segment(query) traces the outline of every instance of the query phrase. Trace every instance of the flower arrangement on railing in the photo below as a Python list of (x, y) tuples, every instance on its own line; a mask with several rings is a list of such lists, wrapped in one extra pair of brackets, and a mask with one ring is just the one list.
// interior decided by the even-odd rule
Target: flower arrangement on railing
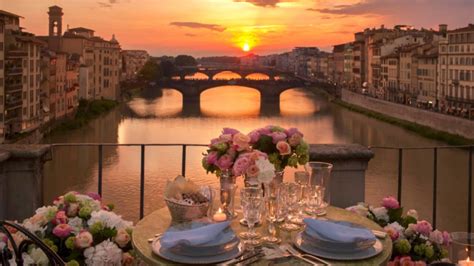
[[(100, 196), (92, 193), (85, 195), (74, 192), (70, 192), (55, 199), (52, 206), (47, 206), (37, 209), (34, 216), (25, 220), (21, 225), (36, 235), (65, 261), (70, 265), (131, 265), (134, 261), (131, 239), (133, 224), (123, 219), (112, 211), (114, 205), (103, 205)], [(39, 265), (48, 265), (48, 260), (45, 254), (38, 248), (32, 247), (23, 256), (26, 265), (34, 264)], [(18, 245), (23, 239), (23, 235), (12, 230), (13, 237)], [(0, 248), (2, 239), (0, 235)]]
[(267, 154), (270, 161), (275, 167), (277, 172), (284, 170), (286, 166), (295, 167), (306, 164), (309, 160), (309, 146), (303, 139), (303, 134), (296, 128), (285, 129), (278, 126), (266, 126), (266, 127), (254, 130), (249, 133), (250, 143), (253, 149), (259, 150)]
[(392, 260), (388, 265), (423, 265), (436, 261), (440, 261), (448, 257), (448, 253), (447, 248), (451, 241), (449, 233), (445, 231), (434, 230), (431, 224), (424, 220), (419, 220), (417, 211), (412, 209), (404, 215), (403, 210), (398, 201), (393, 197), (387, 197), (382, 200), (382, 206), (378, 207), (374, 207), (364, 203), (360, 203), (347, 209), (370, 219), (383, 227), (393, 242), (393, 247)]
[[(306, 164), (309, 160), (309, 146), (303, 139), (303, 134), (296, 128), (285, 129), (278, 126), (266, 126), (266, 127), (254, 130), (246, 135), (235, 129), (228, 128), (224, 128), (221, 135), (218, 138), (212, 139), (206, 154), (205, 153), (202, 163), (207, 172), (216, 173), (218, 176), (221, 172), (233, 170), (234, 165), (241, 154), (254, 150), (257, 150), (267, 155), (268, 159), (274, 166), (276, 171), (283, 171), (286, 166), (295, 167)], [(241, 171), (234, 172), (233, 175), (240, 174), (246, 174)]]

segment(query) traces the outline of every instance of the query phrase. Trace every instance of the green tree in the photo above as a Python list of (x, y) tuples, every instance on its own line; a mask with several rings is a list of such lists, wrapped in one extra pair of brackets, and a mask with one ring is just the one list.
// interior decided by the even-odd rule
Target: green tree
[(178, 55), (175, 59), (175, 65), (178, 66), (197, 66), (197, 62), (195, 58), (191, 56), (187, 55)]
[(166, 61), (161, 61), (160, 65), (161, 67), (162, 73), (164, 77), (170, 78), (174, 76), (176, 71), (175, 70), (175, 66), (171, 61), (165, 60)]
[(147, 61), (143, 68), (140, 70), (139, 75), (141, 77), (145, 80), (149, 82), (154, 82), (158, 81), (161, 77), (162, 75), (162, 71), (161, 67), (157, 62), (153, 60), (148, 60), (150, 61)]

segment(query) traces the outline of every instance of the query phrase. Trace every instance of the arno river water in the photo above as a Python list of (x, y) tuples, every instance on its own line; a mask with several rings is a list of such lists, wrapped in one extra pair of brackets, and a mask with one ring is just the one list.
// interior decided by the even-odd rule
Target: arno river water
[[(271, 124), (299, 128), (309, 143), (357, 143), (368, 146), (392, 146), (409, 147), (445, 145), (439, 142), (427, 139), (395, 126), (355, 113), (329, 102), (322, 96), (297, 88), (284, 92), (281, 97), (279, 112), (264, 116), (260, 115), (260, 97), (257, 91), (246, 87), (226, 86), (208, 90), (202, 94), (200, 114), (196, 116), (181, 116), (182, 100), (180, 93), (174, 90), (163, 90), (163, 96), (153, 99), (136, 98), (93, 122), (83, 128), (47, 138), (44, 143), (193, 143), (206, 144), (212, 138), (218, 135), (222, 127), (232, 127), (248, 132), (255, 128)], [(56, 147), (53, 151), (53, 160), (45, 165), (45, 201), (50, 202), (58, 195), (74, 189), (81, 192), (97, 191), (97, 171), (98, 163), (97, 148), (83, 147)], [(115, 203), (117, 212), (133, 220), (138, 220), (139, 201), (140, 147), (105, 147), (103, 169), (104, 184), (103, 189), (105, 201)], [(440, 150), (438, 157), (438, 228), (452, 230), (466, 230), (467, 196), (467, 153), (459, 150)], [(433, 177), (433, 150), (412, 150), (405, 153), (404, 158), (403, 204), (407, 210), (411, 208), (418, 209), (421, 217), (431, 220)], [(163, 193), (166, 181), (181, 173), (181, 151), (179, 147), (146, 147), (145, 214), (164, 206)], [(396, 195), (398, 156), (396, 151), (375, 149), (375, 158), (370, 162), (366, 180), (366, 200), (377, 205), (381, 198), (387, 195)], [(200, 164), (204, 148), (188, 148), (187, 167), (187, 176), (199, 184), (217, 185), (218, 181), (214, 175), (206, 175)], [(291, 174), (287, 172), (285, 179), (292, 179)]]

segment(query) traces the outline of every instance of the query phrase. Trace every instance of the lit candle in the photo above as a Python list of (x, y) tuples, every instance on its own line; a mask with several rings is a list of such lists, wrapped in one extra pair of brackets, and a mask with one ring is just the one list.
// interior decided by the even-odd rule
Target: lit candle
[(222, 222), (227, 220), (227, 215), (223, 212), (222, 211), (220, 207), (219, 209), (213, 216), (213, 220), (217, 222)]
[(457, 263), (461, 266), (474, 266), (474, 261), (471, 261), (469, 255), (466, 260), (462, 260)]

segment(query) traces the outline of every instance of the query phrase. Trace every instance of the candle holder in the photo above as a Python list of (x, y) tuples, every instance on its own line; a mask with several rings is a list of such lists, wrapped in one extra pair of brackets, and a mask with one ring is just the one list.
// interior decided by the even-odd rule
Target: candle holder
[(474, 266), (474, 234), (465, 232), (453, 232), (451, 234), (452, 242), (450, 248), (450, 258), (453, 263), (457, 263), (462, 266)]

